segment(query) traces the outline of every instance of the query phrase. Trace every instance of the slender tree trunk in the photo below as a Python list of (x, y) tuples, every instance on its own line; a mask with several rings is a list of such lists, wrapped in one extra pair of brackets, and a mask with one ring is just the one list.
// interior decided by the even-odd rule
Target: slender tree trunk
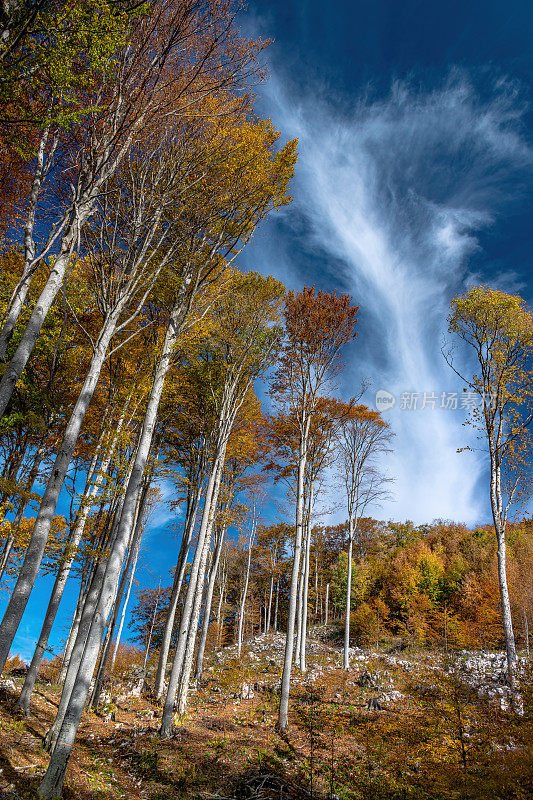
[(276, 584), (276, 599), (275, 603), (274, 624), (274, 633), (277, 633), (278, 623), (278, 618), (279, 596), (279, 576), (278, 576)]
[(303, 550), (300, 569), (298, 584), (297, 615), (296, 613), (296, 644), (294, 656), (294, 661), (299, 667), (302, 640), (303, 598), (303, 585), (305, 569), (305, 552), (306, 540), (304, 539), (302, 543)]
[(97, 342), (85, 380), (64, 434), (63, 439), (42, 499), (27, 551), (15, 586), (0, 626), (0, 672), (2, 672), (38, 573), (49, 535), (60, 494), (72, 457), (86, 412), (97, 384), (111, 338), (116, 327), (116, 318), (110, 318), (104, 325)]
[(273, 591), (274, 577), (272, 574), (271, 577), (269, 587), (269, 594), (267, 610), (265, 629), (265, 633), (268, 633), (270, 631), (271, 623), (271, 611), (272, 607)]
[(9, 537), (4, 547), (0, 564), (0, 583), (8, 564), (11, 552), (14, 542), (18, 533), (23, 516), (28, 503), (28, 497), (31, 492), (39, 471), (40, 466), (45, 452), (47, 436), (45, 435), (37, 447), (31, 469), (24, 487), (23, 494), (12, 523), (13, 532)]
[(350, 514), (349, 527), (349, 542), (348, 553), (347, 576), (347, 591), (345, 609), (344, 651), (343, 656), (343, 669), (349, 670), (349, 653), (350, 631), (351, 598), (352, 578), (352, 555), (353, 549), (354, 527), (353, 518)]
[(155, 680), (154, 693), (157, 700), (161, 700), (164, 690), (164, 681), (174, 626), (176, 612), (187, 564), (187, 558), (194, 529), (201, 495), (201, 484), (196, 489), (193, 500), (189, 499), (180, 549), (173, 582), (172, 590), (166, 617)]
[(302, 592), (302, 614), (301, 635), (300, 658), (300, 671), (306, 673), (306, 652), (307, 630), (308, 604), (309, 571), (310, 553), (310, 529), (307, 534), (307, 538), (305, 552), (304, 570)]
[(215, 548), (210, 574), (205, 602), (204, 615), (201, 636), (198, 649), (195, 674), (196, 680), (201, 680), (202, 676), (204, 655), (210, 621), (211, 607), (216, 579), (219, 568), (220, 557), (225, 537), (226, 528), (222, 526)]
[(506, 572), (506, 547), (501, 490), (500, 468), (497, 460), (496, 447), (492, 437), (489, 431), (489, 448), (491, 463), (490, 489), (491, 507), (497, 540), (497, 554), (498, 574), (503, 626), (507, 657), (507, 670), (513, 705), (518, 713), (523, 713), (522, 704), (519, 694), (516, 677), (517, 658)]
[(300, 671), (306, 673), (306, 651), (307, 629), (308, 603), (308, 595), (310, 564), (311, 530), (311, 524), (313, 505), (313, 485), (312, 482), (309, 488), (309, 494), (306, 525), (306, 536), (305, 557), (303, 573), (302, 612), (300, 659)]
[(155, 604), (148, 636), (145, 648), (145, 652), (142, 670), (142, 674), (145, 679), (151, 643), (159, 602), (160, 594), (161, 581), (159, 581), (158, 592)]
[(315, 606), (314, 613), (316, 624), (318, 623), (318, 601), (319, 597), (318, 584), (318, 554), (315, 550)]
[[(77, 639), (83, 611), (94, 576), (100, 562), (99, 557), (85, 558), (82, 569), (79, 594), (75, 612), (65, 647), (58, 682), (64, 686), (73, 652)], [(90, 543), (94, 552), (102, 551), (105, 545), (111, 541), (120, 517), (125, 495), (119, 490), (118, 482), (111, 498), (101, 534), (95, 536)], [(104, 507), (107, 502), (106, 491), (102, 491), (100, 503), (95, 525), (95, 531), (99, 531), (99, 521), (102, 516)], [(127, 486), (133, 462), (131, 462), (126, 474), (124, 482)]]
[(284, 662), (281, 684), (281, 690), (279, 714), (279, 726), (282, 731), (288, 729), (288, 712), (294, 641), (295, 620), (296, 616), (298, 578), (300, 566), (302, 542), (304, 505), (304, 485), (307, 447), (307, 436), (302, 436), (299, 454), (296, 513), (296, 530), (293, 565), (291, 575), (287, 628)]
[(93, 485), (90, 486), (97, 464), (92, 464), (87, 479), (87, 493), (81, 501), (73, 534), (71, 540), (67, 543), (54, 585), (37, 645), (20, 695), (17, 702), (17, 706), (25, 716), (29, 715), (31, 697), (48, 641), (63, 594), (64, 589), (81, 540), (92, 501), (101, 488), (112, 458), (121, 430), (125, 414), (124, 410), (108, 452), (102, 462), (99, 473)]
[(221, 574), (219, 570), (219, 594), (216, 619), (217, 621), (217, 627), (220, 631), (222, 605), (224, 596), (225, 578), (225, 562), (222, 568)]
[[(86, 558), (83, 565), (81, 575), (79, 592), (74, 615), (72, 621), (62, 657), (62, 663), (58, 681), (62, 686), (65, 682), (68, 668), (77, 636), (84, 606), (96, 567), (95, 559)], [(107, 531), (114, 526), (116, 518), (117, 502), (120, 507), (120, 500), (116, 494), (108, 510), (104, 524), (104, 530), (101, 538), (101, 542), (91, 543), (94, 549), (98, 550), (107, 535)], [(101, 517), (104, 506), (106, 502), (105, 497), (101, 496), (100, 507), (97, 517), (96, 529), (98, 529), (98, 521)]]
[(242, 593), (239, 613), (238, 634), (238, 657), (241, 658), (242, 649), (243, 629), (244, 611), (249, 583), (249, 579), (251, 560), (251, 554), (254, 531), (252, 528), (249, 540), (248, 547), (247, 567), (246, 567), (244, 587)]
[(329, 588), (330, 586), (329, 581), (326, 585), (325, 606), (325, 616), (324, 625), (327, 626), (328, 624), (329, 601)]
[(185, 713), (192, 669), (195, 644), (198, 628), (205, 578), (206, 567), (216, 510), (216, 502), (212, 504), (212, 512), (210, 517), (209, 529), (206, 538), (202, 554), (194, 598), (194, 604), (188, 631), (187, 640), (177, 695), (178, 711), (181, 716)]
[(150, 449), (160, 401), (176, 340), (181, 329), (186, 310), (185, 296), (190, 282), (184, 281), (178, 298), (172, 312), (161, 355), (156, 369), (131, 475), (129, 479), (117, 533), (108, 560), (102, 588), (96, 605), (86, 645), (56, 744), (49, 766), (39, 789), (40, 796), (47, 800), (59, 794), (89, 689), (90, 682), (102, 640), (104, 626), (112, 604), (134, 517), (136, 504)]
[(110, 618), (95, 681), (90, 703), (95, 709), (97, 708), (113, 640), (114, 630), (124, 591), (133, 562), (136, 562), (143, 531), (143, 520), (153, 473), (153, 468), (150, 474), (146, 479), (139, 500), (134, 523), (134, 531), (130, 543), (126, 564), (122, 572), (116, 597), (113, 606), (113, 612)]
[[(79, 672), (99, 597), (101, 593), (107, 566), (108, 565), (102, 553), (97, 561), (90, 583), (86, 591), (76, 635), (68, 662), (60, 700), (56, 717), (44, 740), (45, 748), (52, 752), (55, 748), (68, 708), (70, 700)], [(124, 507), (125, 495), (123, 494), (116, 508), (109, 538), (108, 546), (112, 553), (117, 538), (121, 516)], [(92, 672), (88, 679), (87, 690), (88, 692), (92, 676)], [(132, 467), (129, 472), (131, 476)]]
[(122, 608), (118, 630), (115, 640), (109, 668), (110, 673), (113, 673), (118, 649), (121, 639), (125, 618), (137, 565), (139, 550), (139, 546), (137, 546), (130, 572), (126, 595)]
[[(210, 477), (206, 489), (204, 505), (194, 558), (191, 567), (189, 582), (185, 596), (176, 649), (164, 704), (160, 734), (164, 738), (168, 738), (171, 734), (172, 716), (176, 694), (183, 667), (188, 636), (193, 610), (199, 574), (204, 556), (204, 547), (209, 533), (209, 524), (213, 505), (217, 502), (226, 447), (225, 443), (215, 454)], [(205, 559), (207, 559), (208, 548), (205, 552)]]
[(529, 657), (530, 653), (529, 638), (529, 633), (528, 618), (525, 605), (523, 607), (524, 633), (524, 636), (526, 647), (527, 656)]

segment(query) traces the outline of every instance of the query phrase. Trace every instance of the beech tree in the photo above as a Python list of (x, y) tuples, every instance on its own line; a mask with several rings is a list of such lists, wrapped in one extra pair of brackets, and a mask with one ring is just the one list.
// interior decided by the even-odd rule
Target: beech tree
[(293, 563), (291, 577), (286, 641), (279, 714), (279, 725), (282, 731), (288, 727), (288, 709), (294, 642), (298, 583), (304, 522), (304, 499), (305, 477), (311, 420), (322, 392), (330, 385), (341, 368), (341, 353), (343, 346), (355, 337), (355, 322), (358, 308), (351, 305), (349, 296), (323, 292), (307, 287), (298, 293), (290, 292), (287, 296), (284, 315), (285, 325), (285, 339), (280, 358), (280, 364), (274, 375), (271, 392), (275, 403), (286, 413), (292, 415), (298, 440), (298, 467), (296, 487), (296, 531)]
[(162, 718), (161, 735), (166, 738), (170, 735), (174, 702), (179, 683), (179, 709), (182, 714), (186, 704), (206, 566), (228, 443), (237, 414), (254, 382), (267, 367), (279, 337), (279, 330), (275, 325), (279, 312), (278, 307), (285, 288), (272, 278), (265, 279), (256, 274), (242, 276), (235, 274), (231, 282), (231, 291), (227, 291), (215, 302), (211, 311), (214, 323), (210, 336), (212, 385), (216, 400), (218, 418), (212, 447), (211, 472), (206, 488), (203, 512), (181, 620), (177, 647), (172, 667)]
[(345, 418), (340, 426), (336, 436), (340, 470), (346, 493), (348, 517), (348, 526), (347, 583), (345, 617), (343, 666), (345, 670), (349, 669), (350, 622), (352, 589), (352, 561), (354, 537), (359, 518), (363, 516), (369, 504), (378, 503), (386, 494), (386, 479), (382, 471), (382, 466), (379, 462), (384, 455), (390, 452), (390, 442), (393, 435), (388, 424), (384, 421), (379, 413), (360, 405), (348, 409)]
[(471, 414), (471, 424), (485, 435), (490, 459), (490, 473), (489, 494), (494, 527), (497, 541), (498, 574), (503, 626), (507, 656), (507, 670), (517, 712), (523, 713), (522, 703), (517, 691), (516, 667), (517, 658), (506, 570), (506, 529), (510, 512), (513, 506), (519, 505), (531, 494), (531, 478), (530, 459), (532, 453), (530, 427), (533, 417), (531, 406), (533, 395), (533, 317), (522, 298), (483, 286), (477, 286), (452, 301), (448, 320), (450, 332), (458, 335), (463, 342), (473, 349), (480, 370), (470, 375), (459, 368), (451, 350), (444, 352), (447, 361), (473, 394), (477, 403)]
[[(23, 271), (12, 297), (0, 334), (0, 356), (4, 352), (20, 314), (25, 296), (36, 268), (49, 254), (53, 254), (49, 276), (35, 304), (17, 348), (9, 360), (0, 381), (0, 417), (4, 413), (14, 388), (33, 350), (44, 321), (57, 294), (62, 286), (86, 225), (98, 199), (124, 159), (136, 144), (144, 126), (152, 124), (155, 119), (165, 119), (168, 124), (190, 114), (195, 103), (214, 92), (242, 86), (256, 70), (255, 59), (259, 46), (233, 35), (230, 12), (226, 4), (212, 0), (201, 6), (194, 0), (157, 0), (148, 11), (131, 16), (127, 40), (117, 50), (95, 91), (94, 106), (86, 97), (85, 102), (92, 110), (83, 116), (83, 124), (69, 132), (68, 144), (58, 149), (58, 134), (45, 128), (46, 141), (42, 157), (38, 155), (26, 232), (27, 244)], [(55, 220), (48, 207), (45, 218), (54, 220), (43, 235), (40, 226), (35, 227), (36, 210), (42, 189), (44, 164), (48, 175), (52, 172), (56, 155), (60, 158), (63, 174), (68, 175), (69, 188), (58, 187)], [(36, 247), (34, 236), (38, 229), (41, 236), (40, 247)]]

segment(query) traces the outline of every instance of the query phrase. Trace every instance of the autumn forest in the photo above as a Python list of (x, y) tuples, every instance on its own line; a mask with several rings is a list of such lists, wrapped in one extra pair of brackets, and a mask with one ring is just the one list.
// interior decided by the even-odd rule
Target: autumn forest
[[(463, 455), (479, 452), (484, 471), (477, 485), (486, 513), (475, 524), (458, 519), (399, 520), (394, 508), (399, 431), (363, 368), (352, 368), (368, 332), (366, 307), (342, 282), (330, 289), (312, 279), (287, 286), (259, 263), (249, 271), (242, 258), (268, 221), (286, 219), (299, 166), (299, 144), (259, 110), (258, 93), (268, 82), (269, 39), (245, 36), (240, 5), (222, 0), (22, 0), (1, 4), (0, 24), (0, 798), (190, 798), (447, 800), (486, 797), (519, 800), (533, 794), (533, 683), (529, 627), (533, 619), (532, 425), (533, 419), (533, 315), (523, 295), (483, 281), (464, 284), (442, 316), (442, 364), (470, 402), (462, 405)], [(156, 555), (153, 534), (161, 508), (168, 522)], [(40, 618), (27, 614), (37, 596)]]

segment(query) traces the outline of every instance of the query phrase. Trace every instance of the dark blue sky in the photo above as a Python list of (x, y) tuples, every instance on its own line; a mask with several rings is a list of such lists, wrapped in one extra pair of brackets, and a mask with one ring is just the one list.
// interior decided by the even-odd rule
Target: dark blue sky
[(349, 397), (362, 378), (372, 382), (365, 401), (372, 404), (376, 389), (390, 390), (398, 401), (388, 416), (397, 435), (392, 471), (396, 480), (396, 499), (381, 512), (386, 516), (423, 521), (445, 516), (470, 523), (487, 519), (484, 456), (458, 456), (455, 450), (465, 444), (464, 409), (399, 409), (403, 393), (442, 395), (462, 389), (440, 355), (449, 300), (473, 283), (485, 282), (508, 291), (518, 291), (531, 302), (532, 122), (531, 114), (533, 5), (525, 2), (421, 2), (330, 2), (249, 4), (245, 30), (275, 40), (264, 54), (272, 77), (258, 92), (258, 110), (272, 117), (283, 138), (298, 136), (300, 157), (292, 189), (294, 204), (285, 214), (266, 223), (244, 255), (243, 265), (271, 272), (294, 288), (315, 283), (322, 288), (349, 291), (360, 306), (358, 339), (347, 354), (347, 366), (339, 391)]
[[(522, 110), (520, 125), (530, 142), (533, 128), (532, 92), (533, 82), (533, 3), (523, 0), (492, 0), (436, 2), (432, 0), (374, 0), (366, 2), (335, 0), (329, 4), (275, 0), (267, 4), (250, 1), (247, 14), (252, 30), (274, 40), (267, 52), (267, 61), (293, 91), (329, 95), (339, 118), (349, 116), (362, 96), (386, 97), (394, 80), (406, 81), (423, 91), (430, 91), (440, 85), (451, 69), (462, 69), (475, 84), (479, 101), (490, 100), (494, 93), (494, 83), (501, 79), (512, 83)], [(496, 220), (491, 230), (483, 233), (483, 268), (487, 275), (510, 267), (528, 277), (530, 268), (531, 239), (530, 235), (531, 195), (527, 203), (508, 210), (505, 219)], [(520, 178), (514, 174), (515, 190), (531, 187), (531, 174)]]
[[(271, 117), (284, 140), (298, 135), (300, 158), (292, 188), (293, 206), (261, 227), (242, 259), (242, 266), (276, 275), (293, 289), (311, 284), (350, 292), (360, 306), (358, 339), (348, 352), (346, 368), (338, 391), (346, 397), (354, 393), (363, 377), (373, 383), (364, 400), (371, 404), (377, 389), (392, 391), (398, 402), (388, 415), (397, 438), (389, 470), (396, 480), (394, 501), (374, 515), (420, 522), (442, 517), (471, 523), (488, 519), (485, 466), (482, 454), (458, 455), (456, 449), (465, 444), (464, 409), (400, 409), (402, 392), (446, 394), (461, 389), (440, 354), (448, 301), (470, 284), (484, 281), (531, 299), (532, 85), (533, 3), (514, 0), (476, 2), (399, 0), (308, 2), (273, 0), (267, 4), (251, 2), (241, 20), (244, 32), (276, 40), (264, 53), (272, 77), (257, 93), (258, 112)], [(151, 530), (140, 556), (139, 585), (156, 585), (175, 561), (179, 540), (169, 530), (176, 525), (164, 507), (152, 517)], [(30, 656), (51, 582), (39, 579), (14, 648)], [(56, 648), (68, 622), (75, 587), (69, 588), (51, 643)]]

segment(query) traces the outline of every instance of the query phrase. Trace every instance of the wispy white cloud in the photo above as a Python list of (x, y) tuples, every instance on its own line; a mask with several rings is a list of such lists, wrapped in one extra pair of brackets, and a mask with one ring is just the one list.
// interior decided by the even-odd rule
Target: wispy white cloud
[[(479, 266), (470, 273), (469, 258), (480, 262), (480, 232), (495, 221), (508, 202), (518, 198), (531, 174), (532, 154), (519, 128), (524, 110), (515, 84), (501, 79), (494, 82), (491, 97), (482, 101), (465, 72), (453, 71), (441, 87), (427, 93), (405, 82), (394, 82), (388, 97), (372, 100), (368, 95), (347, 107), (334, 105), (327, 96), (288, 86), (274, 71), (260, 102), (286, 136), (298, 136), (300, 157), (292, 190), (294, 206), (282, 223), (267, 224), (246, 258), (294, 286), (312, 283), (349, 290), (361, 307), (358, 343), (351, 349), (343, 389), (346, 395), (362, 376), (371, 379), (375, 390), (383, 387), (398, 396), (404, 391), (441, 393), (461, 389), (440, 354), (449, 299), (470, 282), (480, 281)], [(383, 509), (386, 515), (419, 521), (442, 517), (472, 522), (486, 514), (484, 491), (475, 491), (483, 470), (483, 456), (465, 456), (455, 451), (467, 442), (468, 430), (461, 426), (465, 412), (445, 410), (401, 410), (398, 405), (388, 413), (397, 437), (390, 471), (396, 476), (396, 503)], [(499, 282), (516, 286), (517, 275), (510, 275)]]
[(176, 488), (172, 482), (164, 479), (159, 479), (156, 484), (159, 494), (149, 515), (147, 523), (147, 534), (163, 527), (176, 518), (177, 514), (176, 510), (171, 508), (170, 503), (174, 501), (176, 496)]

